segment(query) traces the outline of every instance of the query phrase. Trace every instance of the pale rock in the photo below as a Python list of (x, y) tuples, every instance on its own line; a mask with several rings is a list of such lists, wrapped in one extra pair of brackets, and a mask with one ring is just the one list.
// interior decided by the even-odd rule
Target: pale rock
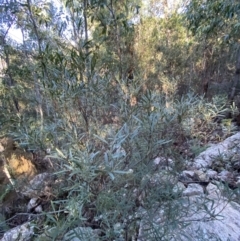
[(202, 195), (204, 193), (203, 189), (201, 185), (194, 183), (190, 183), (192, 184), (189, 184), (187, 188), (183, 191), (183, 195), (186, 196)]
[(193, 171), (188, 170), (184, 170), (182, 173), (182, 175), (187, 177), (194, 178), (195, 174), (195, 172)]
[(42, 213), (43, 211), (43, 209), (41, 205), (39, 205), (34, 209), (36, 213)]
[(33, 229), (34, 229), (33, 225), (29, 222), (18, 226), (6, 232), (1, 240), (2, 241), (30, 241), (34, 233)]
[(236, 184), (239, 188), (240, 186), (240, 176), (239, 176), (235, 179), (237, 179)]
[(37, 213), (41, 213), (43, 210), (41, 205), (39, 205), (39, 199), (37, 198), (32, 198), (29, 202), (27, 206), (27, 210), (28, 212), (32, 212), (35, 211)]
[[(220, 198), (220, 197), (216, 195), (214, 199), (213, 196), (209, 196), (210, 202), (206, 204), (208, 208), (213, 215), (212, 217), (205, 213), (205, 219), (202, 212), (202, 214), (194, 214), (194, 219), (200, 221), (196, 222), (189, 222), (190, 225), (185, 229), (184, 228), (183, 232), (186, 236), (179, 235), (182, 237), (178, 239), (183, 241), (192, 240), (211, 240), (216, 241), (214, 240), (231, 241), (240, 241), (240, 205), (234, 202), (230, 202), (224, 198)], [(184, 238), (188, 235), (188, 239)], [(202, 237), (205, 239), (198, 239)]]
[(173, 193), (177, 193), (175, 194), (183, 192), (186, 188), (184, 184), (182, 182), (178, 182), (173, 188)]
[[(203, 240), (214, 241), (218, 240), (225, 241), (240, 241), (240, 204), (229, 200), (224, 195), (225, 186), (221, 181), (233, 184), (240, 185), (240, 178), (238, 174), (224, 170), (219, 174), (215, 171), (210, 169), (214, 159), (220, 156), (226, 158), (231, 157), (233, 153), (240, 153), (240, 132), (218, 144), (213, 145), (199, 155), (189, 167), (192, 171), (183, 171), (178, 180), (186, 184), (189, 182), (188, 186), (183, 192), (183, 196), (179, 196), (178, 199), (172, 201), (171, 212), (169, 218), (164, 212), (164, 205), (159, 207), (159, 210), (154, 208), (146, 211), (146, 214), (141, 217), (138, 241), (160, 240), (169, 241), (194, 241)], [(202, 186), (196, 183), (191, 183), (191, 180), (195, 180), (197, 174), (199, 181), (204, 181), (213, 180), (208, 184), (204, 190)], [(174, 203), (180, 205), (179, 209), (174, 207)]]
[(208, 179), (216, 179), (218, 174), (217, 171), (215, 171), (211, 169), (210, 169), (206, 171), (206, 175)]
[(164, 213), (165, 212), (161, 209), (162, 210), (153, 210), (155, 211), (142, 209), (140, 211), (141, 221), (139, 227), (138, 236), (137, 241), (143, 241), (156, 240), (158, 239), (154, 239), (154, 228), (152, 224), (154, 220), (154, 222), (155, 226), (160, 225), (163, 219)]
[(1, 143), (0, 144), (0, 153), (4, 151), (4, 149), (5, 149)]
[(194, 171), (184, 170), (179, 176), (179, 181), (180, 181), (186, 184), (189, 183), (193, 182), (194, 181), (199, 181), (199, 177), (198, 176)]
[(224, 171), (221, 171), (218, 175), (219, 180), (225, 182), (229, 182), (232, 177), (233, 179), (233, 174), (230, 172), (226, 170), (222, 170)]
[(206, 173), (201, 170), (196, 170), (195, 173), (198, 177), (199, 181), (206, 182), (210, 181), (209, 180), (208, 175), (207, 177)]
[(27, 211), (29, 212), (37, 206), (37, 204), (38, 198), (32, 198), (29, 202), (27, 206)]
[(207, 187), (206, 186), (206, 190), (208, 194), (208, 195), (213, 196), (219, 197), (221, 194), (220, 188), (216, 185), (212, 184), (214, 183), (209, 183)]
[(158, 158), (155, 158), (153, 162), (155, 166), (156, 165), (159, 165), (161, 163), (162, 159), (160, 157), (156, 157)]
[(148, 187), (153, 187), (157, 185), (165, 183), (171, 185), (171, 184), (175, 184), (177, 181), (177, 177), (172, 174), (171, 170), (162, 170), (152, 175), (147, 174), (147, 175), (143, 177), (142, 182), (144, 185), (147, 184), (150, 186)]
[[(185, 197), (185, 205), (184, 203), (184, 199), (181, 200), (182, 206), (181, 210), (186, 214), (183, 217), (179, 212), (180, 219), (178, 219), (178, 213), (174, 216), (169, 217), (174, 220), (172, 228), (170, 227), (171, 223), (167, 217), (163, 210), (148, 210), (146, 217), (143, 216), (140, 225), (139, 233), (137, 241), (160, 240), (157, 238), (161, 237), (161, 240), (168, 241), (190, 241), (188, 240), (194, 241), (207, 240), (214, 241), (218, 240), (225, 241), (240, 241), (240, 205), (234, 202), (230, 202), (226, 199), (218, 195), (210, 195), (206, 198), (205, 196), (201, 197), (197, 196)], [(210, 191), (217, 190), (217, 187), (213, 185)], [(164, 229), (165, 225), (167, 225), (169, 229)]]
[(22, 194), (30, 198), (37, 198), (42, 195), (49, 196), (51, 195), (51, 189), (50, 187), (52, 183), (52, 175), (48, 173), (43, 173), (35, 176), (30, 182), (28, 186), (24, 187)]
[(156, 167), (160, 166), (163, 167), (169, 167), (167, 166), (172, 167), (174, 165), (174, 161), (172, 159), (163, 157), (156, 157), (153, 162), (153, 165)]
[(229, 151), (231, 151), (237, 145), (239, 145), (240, 139), (240, 132), (228, 138), (222, 142), (217, 144), (213, 145), (203, 152), (198, 156), (194, 159), (194, 162), (193, 167), (197, 169), (205, 169), (210, 167), (212, 163), (214, 158), (220, 156), (218, 155), (223, 155)]

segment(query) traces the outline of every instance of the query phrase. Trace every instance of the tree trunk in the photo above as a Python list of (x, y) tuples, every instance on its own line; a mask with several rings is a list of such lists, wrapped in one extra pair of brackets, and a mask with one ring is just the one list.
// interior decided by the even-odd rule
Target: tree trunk
[(84, 0), (84, 7), (83, 11), (84, 21), (84, 28), (85, 38), (86, 50), (85, 54), (86, 52), (86, 68), (87, 80), (89, 84), (90, 76), (90, 67), (91, 69), (90, 65), (89, 52), (89, 45), (88, 40), (89, 42), (88, 33), (88, 28), (87, 11), (87, 0)]
[(236, 65), (236, 69), (233, 81), (233, 83), (232, 87), (231, 92), (230, 92), (228, 97), (230, 105), (233, 103), (234, 99), (234, 98), (237, 93), (236, 89), (240, 82), (240, 48), (238, 51)]

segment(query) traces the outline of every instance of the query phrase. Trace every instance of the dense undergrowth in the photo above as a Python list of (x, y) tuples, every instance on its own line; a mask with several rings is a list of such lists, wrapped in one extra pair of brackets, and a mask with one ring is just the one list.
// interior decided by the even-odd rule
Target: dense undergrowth
[[(49, 170), (61, 184), (59, 190), (55, 190), (46, 200), (43, 213), (35, 215), (32, 222), (35, 226), (36, 234), (35, 241), (44, 229), (56, 228), (52, 240), (62, 240), (63, 234), (77, 226), (90, 227), (98, 231), (100, 240), (132, 241), (137, 239), (140, 223), (143, 220), (155, 230), (146, 240), (180, 240), (171, 231), (177, 227), (184, 228), (187, 224), (181, 220), (188, 207), (176, 187), (179, 174), (189, 162), (210, 144), (220, 142), (239, 130), (234, 120), (239, 123), (239, 85), (237, 81), (240, 72), (239, 43), (239, 4), (228, 1), (184, 1), (179, 12), (181, 1), (168, 5), (168, 1), (149, 1), (149, 6), (140, 0), (119, 1), (106, 0), (92, 1), (61, 1), (62, 9), (57, 9), (52, 2), (27, 0), (25, 4), (14, 5), (11, 0), (4, 11), (13, 19), (1, 34), (0, 49), (1, 66), (0, 91), (0, 137), (11, 137), (25, 150), (34, 154), (45, 153), (51, 160), (52, 166)], [(20, 28), (24, 39), (20, 45), (7, 36), (12, 24)], [(154, 212), (161, 206), (163, 221), (155, 227)], [(6, 187), (6, 192), (14, 187)]]
[[(58, 193), (51, 197), (46, 206), (46, 214), (40, 219), (33, 220), (40, 234), (47, 227), (58, 227), (55, 237), (60, 239), (66, 231), (76, 226), (89, 227), (99, 229), (101, 240), (136, 240), (140, 221), (143, 214), (146, 220), (146, 213), (138, 211), (142, 209), (150, 211), (147, 215), (149, 223), (153, 222), (153, 215), (152, 211), (157, 206), (167, 210), (166, 222), (162, 223), (151, 237), (160, 237), (165, 240), (169, 240), (172, 228), (178, 223), (184, 226), (185, 224), (180, 221), (183, 214), (180, 191), (173, 189), (178, 181), (178, 175), (186, 167), (186, 161), (190, 161), (210, 143), (216, 143), (233, 134), (237, 129), (232, 121), (224, 118), (226, 113), (231, 111), (225, 107), (226, 97), (215, 97), (211, 100), (190, 93), (172, 101), (166, 107), (166, 99), (159, 92), (149, 91), (140, 94), (132, 105), (130, 97), (119, 93), (115, 102), (109, 104), (109, 98), (103, 98), (97, 94), (105, 89), (80, 88), (74, 91), (70, 90), (63, 91), (61, 98), (53, 100), (49, 99), (49, 104), (54, 112), (51, 119), (46, 112), (41, 116), (32, 114), (25, 108), (19, 114), (1, 113), (1, 131), (15, 139), (26, 150), (35, 152), (39, 150), (48, 151), (49, 155), (54, 161), (54, 169), (53, 173), (63, 184)], [(158, 158), (162, 159), (160, 166), (155, 165), (153, 161)]]

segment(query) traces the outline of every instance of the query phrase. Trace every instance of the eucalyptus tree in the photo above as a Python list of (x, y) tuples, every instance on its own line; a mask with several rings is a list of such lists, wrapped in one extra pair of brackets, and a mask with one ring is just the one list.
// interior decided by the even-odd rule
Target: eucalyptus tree
[[(6, 96), (11, 95), (14, 101), (18, 115), (12, 118), (11, 110), (9, 115), (5, 115), (6, 118), (14, 120), (13, 126), (19, 126), (20, 122), (24, 125), (28, 125), (27, 122), (21, 121), (26, 118), (27, 112), (31, 114), (31, 118), (36, 116), (35, 121), (37, 127), (40, 131), (40, 140), (42, 135), (44, 122), (44, 113), (49, 113), (50, 106), (49, 105), (49, 90), (44, 87), (48, 86), (57, 70), (52, 66), (48, 66), (48, 50), (58, 49), (61, 37), (63, 28), (61, 23), (59, 20), (59, 13), (53, 3), (45, 1), (34, 1), (29, 0), (19, 2), (15, 5), (11, 2), (6, 4), (5, 10), (11, 13), (11, 26), (8, 22), (8, 29), (12, 26), (15, 28), (21, 29), (23, 43), (19, 43), (18, 46), (14, 45), (12, 40), (8, 36), (6, 31), (2, 43), (3, 54), (2, 55), (6, 63), (3, 78), (11, 80), (11, 89), (8, 91), (6, 90), (7, 86), (3, 83), (2, 88), (7, 91), (0, 91), (6, 103)], [(4, 123), (12, 123), (7, 121)]]
[[(228, 61), (233, 57), (236, 59), (235, 71), (233, 87), (228, 97), (232, 100), (238, 83), (240, 82), (240, 56), (238, 38), (239, 40), (239, 30), (240, 26), (239, 22), (240, 16), (240, 5), (239, 1), (235, 0), (216, 0), (205, 1), (203, 0), (191, 0), (186, 4), (185, 9), (186, 16), (189, 24), (189, 28), (201, 41), (205, 43), (205, 49), (204, 53), (208, 58), (212, 56), (215, 51), (216, 55), (211, 60), (211, 62), (217, 61), (219, 63), (227, 54), (228, 58)], [(225, 73), (229, 71), (226, 63), (224, 63), (219, 70), (225, 69)], [(219, 49), (218, 54), (217, 52), (218, 48)], [(209, 62), (208, 65), (212, 65)], [(226, 58), (224, 62), (227, 61)], [(230, 65), (231, 67), (231, 60)]]
[[(192, 79), (189, 73), (191, 73), (188, 59), (191, 53), (191, 48), (190, 44), (192, 40), (185, 25), (186, 24), (182, 13), (177, 12), (181, 5), (181, 1), (160, 1), (151, 0), (142, 5), (141, 20), (137, 28), (138, 36), (136, 39), (135, 46), (138, 63), (137, 67), (141, 74), (142, 82), (144, 82), (144, 89), (150, 89), (164, 95), (166, 100), (166, 105), (169, 106), (170, 102), (175, 98), (178, 91), (178, 89), (180, 94), (186, 93), (190, 88), (190, 83), (192, 83)], [(185, 80), (185, 87), (180, 89), (180, 88)]]
[[(14, 14), (18, 8), (18, 4), (14, 1), (10, 1), (10, 2), (2, 0), (0, 3), (0, 25), (1, 23), (0, 32), (0, 48), (1, 70), (1, 74), (2, 80), (0, 81), (1, 85), (1, 93), (6, 93), (4, 90), (8, 89), (13, 88), (16, 82), (13, 71), (13, 69), (11, 66), (11, 54), (16, 54), (16, 51), (13, 50), (16, 45), (13, 41), (7, 40), (7, 36), (10, 29), (14, 23), (16, 18)], [(9, 102), (14, 104), (15, 108), (11, 110), (19, 112), (19, 104), (17, 98), (15, 97), (16, 93), (11, 93), (11, 98), (8, 94), (9, 99), (14, 101)], [(1, 105), (3, 105), (3, 101), (1, 101)], [(11, 47), (12, 44), (14, 47)]]
[(141, 1), (132, 0), (124, 1), (108, 0), (106, 1), (98, 1), (95, 7), (95, 11), (91, 18), (95, 23), (95, 27), (93, 30), (93, 37), (95, 42), (101, 47), (100, 51), (105, 54), (103, 55), (105, 64), (114, 74), (118, 73), (117, 79), (121, 80), (125, 79), (131, 75), (134, 68), (133, 63), (134, 53), (135, 31), (134, 20), (138, 15), (140, 10)]

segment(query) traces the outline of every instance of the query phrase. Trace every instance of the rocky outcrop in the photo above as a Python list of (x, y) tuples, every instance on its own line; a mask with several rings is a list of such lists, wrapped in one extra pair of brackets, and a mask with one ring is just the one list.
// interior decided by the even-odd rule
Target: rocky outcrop
[(170, 211), (165, 209), (145, 210), (141, 213), (142, 216), (139, 230), (138, 241), (158, 240), (175, 241), (189, 241), (187, 240), (196, 241), (211, 240), (213, 241), (217, 240), (226, 241), (240, 241), (240, 205), (235, 202), (230, 202), (218, 193), (218, 187), (210, 185), (209, 190), (211, 187), (211, 194), (206, 196), (197, 194), (189, 197), (182, 198), (177, 202), (181, 201), (184, 205), (181, 206), (181, 210), (178, 209), (176, 204), (171, 204), (173, 209), (174, 207), (177, 209)]
[[(203, 207), (206, 207), (200, 212), (196, 212), (196, 207), (192, 209), (189, 213), (188, 217), (189, 221), (189, 226), (185, 229), (182, 230), (182, 234), (178, 235), (182, 238), (178, 240), (207, 240), (238, 241), (240, 240), (240, 206), (237, 202), (230, 201), (221, 194), (217, 185), (210, 184), (206, 187), (209, 194), (203, 198), (198, 197), (198, 202), (202, 203)], [(197, 197), (191, 197), (190, 201), (195, 202)]]
[(1, 240), (2, 241), (30, 241), (34, 233), (33, 228), (34, 230), (34, 226), (29, 222), (18, 226), (6, 232)]
[[(240, 152), (240, 132), (223, 141), (223, 142), (216, 144), (213, 145), (203, 152), (197, 157), (195, 159), (192, 166), (193, 168), (198, 169), (206, 170), (207, 168), (210, 169), (214, 164), (214, 160), (218, 159), (217, 158), (221, 160), (228, 159), (228, 161), (231, 161), (232, 157), (235, 156), (239, 156)], [(235, 164), (237, 168), (239, 161), (238, 157)], [(220, 163), (225, 163), (220, 161)]]
[[(161, 207), (153, 211), (149, 210), (142, 210), (138, 241), (159, 240), (164, 240), (169, 241), (178, 240), (185, 241), (190, 240), (194, 241), (205, 240), (240, 241), (240, 194), (239, 190), (240, 186), (240, 133), (239, 133), (228, 138), (219, 144), (213, 145), (199, 155), (189, 167), (189, 169), (182, 172), (179, 176), (179, 181), (174, 189), (182, 189), (182, 195), (177, 199), (172, 201), (170, 205), (172, 206), (171, 211)], [(178, 209), (180, 203), (182, 204), (180, 209)]]

